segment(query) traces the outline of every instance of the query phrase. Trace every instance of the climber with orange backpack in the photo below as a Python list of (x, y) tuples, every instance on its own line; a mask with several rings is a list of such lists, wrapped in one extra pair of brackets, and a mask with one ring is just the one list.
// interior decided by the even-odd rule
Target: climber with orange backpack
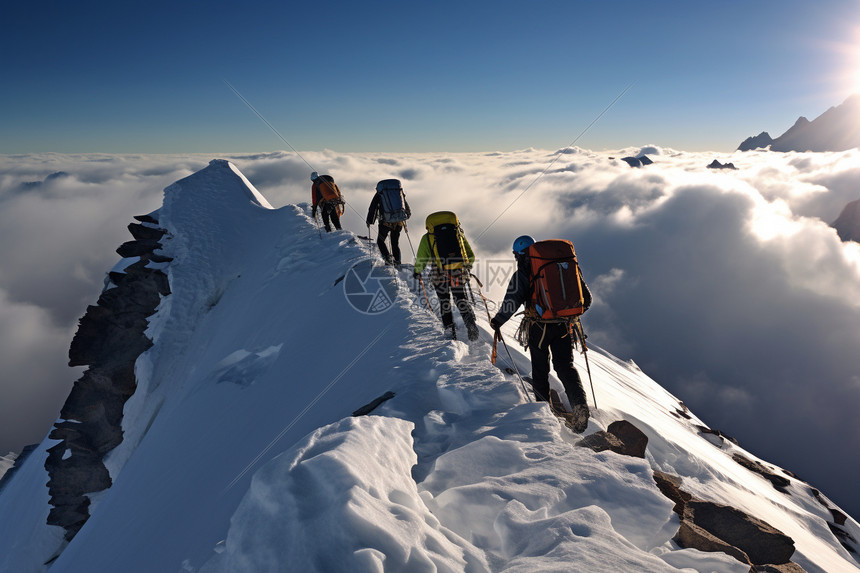
[(327, 232), (331, 232), (331, 223), (337, 230), (341, 230), (340, 217), (344, 211), (344, 201), (340, 190), (334, 180), (330, 175), (320, 175), (316, 172), (313, 172), (310, 178), (312, 182), (312, 217), (316, 218), (317, 209), (320, 208), (324, 227)]
[(574, 327), (579, 326), (578, 317), (588, 309), (592, 302), (592, 295), (582, 277), (572, 243), (565, 240), (551, 240), (536, 242), (532, 237), (525, 235), (514, 240), (513, 253), (517, 262), (517, 270), (511, 278), (505, 298), (489, 325), (498, 333), (502, 325), (510, 319), (521, 305), (526, 305), (522, 321), (517, 333), (517, 340), (529, 350), (532, 363), (532, 383), (536, 400), (549, 402), (553, 410), (560, 412), (565, 411), (556, 393), (549, 386), (550, 357), (570, 403), (574, 430), (581, 433), (587, 427), (589, 416), (586, 396), (580, 376), (573, 362)]
[(473, 310), (468, 301), (466, 290), (475, 256), (463, 233), (456, 215), (448, 211), (440, 211), (428, 216), (425, 223), (427, 232), (421, 239), (416, 257), (413, 276), (417, 280), (421, 280), (422, 272), (429, 264), (431, 268), (431, 279), (440, 304), (440, 312), (444, 331), (456, 341), (456, 328), (454, 323), (451, 300), (452, 296), (466, 327), (469, 340), (477, 340), (479, 333)]

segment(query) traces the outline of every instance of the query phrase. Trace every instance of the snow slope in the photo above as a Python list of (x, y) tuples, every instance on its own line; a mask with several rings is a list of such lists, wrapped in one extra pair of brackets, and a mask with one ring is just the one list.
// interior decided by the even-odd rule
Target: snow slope
[[(545, 405), (531, 403), (516, 379), (489, 363), (491, 337), (485, 313), (478, 312), (482, 338), (476, 343), (443, 340), (438, 318), (423, 306), (407, 272), (396, 278), (397, 297), (390, 309), (373, 315), (357, 312), (343, 292), (348, 268), (374, 254), (372, 247), (348, 231), (318, 234), (305, 203), (274, 209), (230, 163), (214, 160), (208, 167), (167, 188), (163, 207), (154, 214), (169, 232), (163, 251), (175, 260), (165, 266), (172, 291), (149, 322), (154, 346), (137, 361), (138, 390), (125, 406), (125, 440), (106, 460), (115, 485), (95, 497), (91, 519), (67, 547), (61, 545), (62, 531), (43, 525), (48, 509), (43, 465), (48, 439), (29, 458), (0, 495), (0, 572), (121, 571), (125, 572), (348, 571), (651, 571), (746, 572), (750, 568), (726, 555), (679, 548), (671, 541), (679, 526), (670, 501), (659, 492), (652, 477), (654, 469), (682, 476), (683, 489), (702, 499), (733, 505), (772, 524), (795, 540), (794, 560), (810, 572), (858, 572), (858, 564), (827, 528), (830, 512), (814, 498), (808, 485), (790, 477), (789, 496), (731, 459), (741, 447), (697, 431), (698, 418), (677, 416), (683, 405), (635, 366), (594, 347), (589, 355), (597, 404), (587, 435), (621, 418), (631, 421), (650, 437), (645, 460), (573, 446), (581, 438), (560, 425)], [(389, 390), (397, 394), (366, 417), (352, 418), (350, 413)], [(527, 355), (510, 346), (519, 371), (529, 371)], [(858, 539), (860, 526), (849, 517), (846, 527)], [(62, 550), (49, 568), (43, 563)], [(508, 341), (517, 325), (508, 323)]]

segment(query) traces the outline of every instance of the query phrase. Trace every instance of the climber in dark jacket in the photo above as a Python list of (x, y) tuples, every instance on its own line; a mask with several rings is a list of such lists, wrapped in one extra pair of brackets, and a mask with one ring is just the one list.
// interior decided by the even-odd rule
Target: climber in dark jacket
[[(562, 322), (545, 322), (538, 318), (531, 318), (528, 327), (528, 344), (532, 365), (532, 383), (536, 399), (540, 401), (550, 401), (549, 373), (551, 357), (554, 369), (563, 385), (578, 425), (583, 432), (586, 428), (589, 414), (586, 397), (580, 376), (573, 362), (572, 339), (568, 323)], [(527, 254), (529, 246), (535, 242), (530, 236), (521, 236), (515, 240), (513, 247), (518, 269), (511, 278), (505, 298), (490, 324), (496, 332), (513, 316), (519, 307), (525, 304), (527, 309), (526, 316), (536, 316), (536, 312), (529, 312), (532, 291), (530, 261)], [(584, 301), (583, 307), (586, 311), (592, 303), (592, 295), (584, 280), (581, 281)]]
[[(366, 222), (368, 227), (374, 224), (379, 218), (377, 244), (384, 261), (390, 265), (400, 266), (401, 262), (401, 252), (399, 246), (399, 240), (400, 234), (405, 225), (405, 221), (393, 222), (384, 222), (382, 212), (382, 203), (380, 193), (376, 193), (373, 198), (369, 207)], [(408, 203), (404, 198), (404, 207), (407, 219), (411, 217), (411, 211)], [(391, 244), (391, 251), (389, 252), (385, 240), (390, 235)]]

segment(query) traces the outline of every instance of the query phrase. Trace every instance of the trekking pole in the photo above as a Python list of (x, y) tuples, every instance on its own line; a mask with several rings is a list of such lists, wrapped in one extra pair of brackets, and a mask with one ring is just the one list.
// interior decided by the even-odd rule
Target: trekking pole
[[(517, 367), (515, 362), (500, 331), (494, 331), (494, 340), (491, 358), (491, 362), (495, 364), (497, 340), (501, 340), (508, 356), (510, 362), (521, 383), (523, 389), (527, 399), (530, 401), (529, 393), (525, 386), (525, 382)], [(483, 302), (488, 318), (488, 322), (492, 322), (486, 297), (483, 294), (481, 289), (482, 284), (478, 277), (470, 273), (470, 276), (473, 277), (478, 285), (479, 295)]]
[[(521, 383), (521, 385), (528, 401), (532, 401), (526, 388), (524, 379), (520, 373), (513, 358), (505, 341), (500, 331), (496, 331), (496, 335), (503, 345), (510, 361)], [(546, 400), (548, 402), (550, 401)]]
[(585, 359), (586, 366), (594, 402), (595, 410), (598, 409), (589, 362), (587, 354), (587, 348), (584, 331), (579, 317), (575, 317), (575, 321), (577, 332), (583, 347), (583, 355)]
[(411, 240), (411, 238), (408, 232), (408, 228), (405, 222), (404, 223), (404, 230), (410, 245), (410, 249), (411, 249), (413, 253), (413, 257), (417, 258), (417, 256)]

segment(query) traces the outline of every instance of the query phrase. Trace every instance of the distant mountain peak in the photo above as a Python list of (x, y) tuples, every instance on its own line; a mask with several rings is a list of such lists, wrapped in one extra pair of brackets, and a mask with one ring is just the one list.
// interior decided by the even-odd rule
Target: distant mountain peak
[(860, 147), (860, 93), (849, 96), (841, 105), (831, 107), (812, 121), (801, 115), (788, 130), (774, 140), (765, 131), (757, 136), (746, 138), (737, 149), (741, 151), (770, 147), (771, 151), (792, 151), (805, 152), (841, 151)]
[(843, 241), (853, 241), (860, 242), (860, 198), (847, 204), (837, 219), (833, 222), (831, 226), (836, 229), (839, 236)]

